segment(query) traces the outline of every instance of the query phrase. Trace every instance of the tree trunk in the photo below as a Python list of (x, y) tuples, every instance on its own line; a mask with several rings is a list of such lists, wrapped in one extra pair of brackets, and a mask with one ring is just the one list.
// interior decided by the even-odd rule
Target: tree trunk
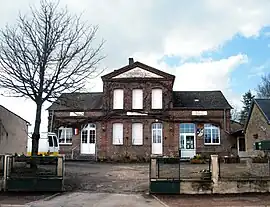
[[(38, 154), (39, 141), (40, 137), (40, 132), (41, 116), (42, 104), (36, 103), (37, 106), (36, 110), (36, 114), (34, 130), (32, 137), (32, 151), (31, 155), (34, 156)], [(31, 168), (36, 169), (37, 169), (37, 166), (35, 161), (33, 159), (31, 163)]]
[(41, 116), (42, 104), (37, 103), (36, 114), (34, 130), (32, 137), (32, 154), (30, 155), (34, 156), (32, 155), (37, 155), (38, 153), (39, 142), (40, 136), (40, 130), (41, 120)]

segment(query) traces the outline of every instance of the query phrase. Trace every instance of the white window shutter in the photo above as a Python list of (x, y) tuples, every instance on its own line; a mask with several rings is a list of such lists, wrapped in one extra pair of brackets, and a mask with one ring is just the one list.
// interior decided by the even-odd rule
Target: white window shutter
[(116, 145), (123, 145), (123, 124), (121, 123), (114, 123), (113, 126), (113, 144)]
[(133, 123), (132, 126), (132, 144), (135, 145), (143, 145), (143, 124), (141, 123)]
[(132, 108), (135, 109), (143, 109), (143, 90), (141, 89), (134, 89), (132, 92)]
[(162, 109), (163, 105), (162, 107), (163, 104), (162, 89), (152, 89), (152, 109)]
[(123, 89), (115, 89), (113, 95), (113, 109), (123, 109), (123, 105), (124, 101), (123, 100), (124, 98)]

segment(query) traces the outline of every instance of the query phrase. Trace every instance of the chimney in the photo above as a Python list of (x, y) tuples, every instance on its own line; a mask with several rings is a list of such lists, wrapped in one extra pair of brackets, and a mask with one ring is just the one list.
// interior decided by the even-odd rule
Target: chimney
[(133, 58), (129, 58), (129, 65), (132, 65), (134, 63), (134, 59)]

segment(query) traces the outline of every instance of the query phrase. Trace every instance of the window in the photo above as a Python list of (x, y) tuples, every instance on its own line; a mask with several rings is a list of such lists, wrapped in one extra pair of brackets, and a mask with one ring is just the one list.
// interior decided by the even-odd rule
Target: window
[(152, 109), (162, 109), (163, 102), (162, 93), (162, 89), (152, 89)]
[(132, 144), (135, 145), (143, 145), (143, 124), (141, 123), (133, 123), (132, 126)]
[(54, 146), (57, 147), (58, 147), (58, 143), (57, 138), (56, 136), (53, 136)]
[(123, 93), (123, 89), (115, 89), (113, 95), (113, 109), (123, 109), (123, 100), (124, 98)]
[(71, 128), (60, 127), (58, 131), (59, 144), (72, 144), (73, 129)]
[(219, 127), (209, 124), (204, 124), (204, 143), (207, 144), (220, 144), (220, 131)]
[(132, 91), (132, 108), (135, 109), (143, 109), (143, 90), (141, 89), (135, 89), (133, 90)]
[(153, 123), (152, 126), (152, 142), (155, 143), (161, 143), (162, 141), (162, 124), (160, 123)]
[(114, 123), (113, 126), (113, 145), (123, 145), (123, 124), (121, 123)]
[(180, 126), (180, 131), (181, 135), (183, 133), (195, 133), (195, 124), (191, 123), (181, 123)]
[(48, 136), (49, 147), (53, 147), (53, 141), (52, 136)]

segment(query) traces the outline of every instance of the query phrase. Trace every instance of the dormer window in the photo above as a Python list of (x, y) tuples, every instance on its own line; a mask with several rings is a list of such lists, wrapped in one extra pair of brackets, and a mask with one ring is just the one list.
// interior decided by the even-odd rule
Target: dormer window
[(123, 109), (124, 103), (124, 93), (123, 89), (115, 89), (113, 93), (113, 109)]
[(132, 92), (132, 109), (143, 109), (143, 90), (141, 89), (133, 89)]
[(162, 109), (163, 105), (163, 102), (162, 89), (154, 88), (156, 89), (152, 89), (152, 109)]

